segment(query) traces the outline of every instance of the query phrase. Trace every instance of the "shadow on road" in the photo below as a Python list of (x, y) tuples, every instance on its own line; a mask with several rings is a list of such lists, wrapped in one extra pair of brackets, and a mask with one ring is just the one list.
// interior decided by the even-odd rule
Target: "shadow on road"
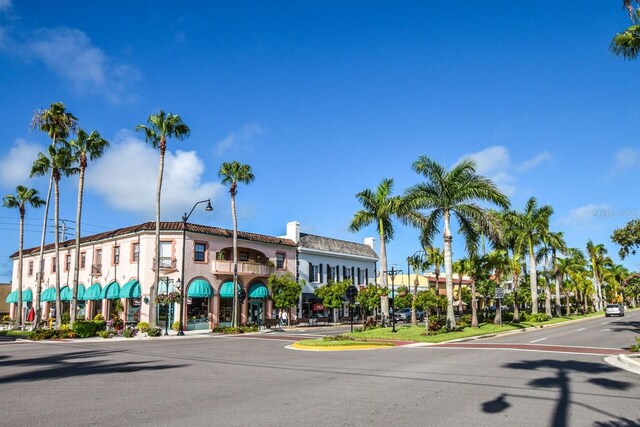
[(610, 419), (596, 425), (605, 426), (640, 426), (636, 421), (620, 418), (615, 415), (589, 405), (571, 400), (571, 374), (578, 373), (582, 375), (586, 374), (601, 375), (587, 379), (588, 383), (610, 390), (626, 390), (633, 386), (633, 383), (623, 382), (600, 376), (617, 370), (603, 363), (599, 363), (576, 361), (566, 361), (545, 359), (510, 363), (502, 366), (508, 369), (514, 369), (530, 371), (539, 371), (545, 375), (551, 372), (551, 376), (546, 376), (532, 380), (527, 384), (535, 389), (558, 389), (560, 395), (555, 399), (522, 395), (516, 395), (503, 393), (493, 400), (482, 403), (482, 410), (486, 413), (501, 413), (513, 405), (507, 400), (509, 397), (555, 401), (556, 404), (550, 425), (557, 427), (564, 427), (568, 425), (569, 407), (573, 405), (594, 411), (603, 415)]
[(621, 321), (609, 322), (612, 326), (611, 332), (623, 332), (630, 331), (636, 333), (640, 333), (640, 322), (636, 321), (629, 322)]
[[(0, 383), (24, 382), (35, 381), (117, 373), (128, 373), (149, 370), (161, 370), (179, 368), (188, 365), (158, 365), (155, 360), (151, 360), (139, 362), (113, 362), (113, 352), (93, 351), (79, 351), (35, 358), (15, 360), (2, 360), (2, 367), (17, 366), (30, 367), (30, 370), (0, 377)], [(111, 360), (99, 359), (109, 357)]]

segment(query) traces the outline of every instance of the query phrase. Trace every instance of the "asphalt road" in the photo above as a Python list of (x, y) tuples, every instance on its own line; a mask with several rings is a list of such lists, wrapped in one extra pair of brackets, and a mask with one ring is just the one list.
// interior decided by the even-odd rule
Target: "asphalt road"
[[(546, 351), (458, 348), (431, 346), (340, 352), (307, 352), (285, 349), (286, 345), (307, 334), (319, 335), (343, 329), (312, 328), (289, 334), (276, 332), (262, 337), (209, 336), (148, 340), (42, 343), (0, 342), (0, 425), (127, 426), (131, 425), (214, 426), (388, 426), (423, 425), (446, 426), (640, 426), (640, 376), (605, 364), (601, 355)], [(520, 344), (545, 337), (551, 344), (580, 345), (593, 333), (589, 346), (615, 346), (618, 341), (609, 341), (610, 334), (624, 342), (626, 332), (601, 331), (613, 328), (637, 328), (638, 315), (607, 319), (622, 324), (600, 325), (601, 319), (483, 341)]]

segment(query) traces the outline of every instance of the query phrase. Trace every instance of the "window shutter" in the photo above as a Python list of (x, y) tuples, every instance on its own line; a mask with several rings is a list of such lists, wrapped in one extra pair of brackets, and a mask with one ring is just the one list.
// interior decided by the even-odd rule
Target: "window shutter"
[(319, 282), (322, 283), (323, 281), (323, 264), (320, 264), (319, 267)]
[(309, 262), (309, 281), (311, 282), (315, 282), (315, 278), (313, 274), (313, 264)]
[(365, 270), (365, 285), (368, 285), (369, 282), (368, 269), (367, 267)]
[(343, 272), (343, 278), (346, 277), (347, 273), (346, 275), (346, 266), (343, 266), (342, 270)]
[(357, 271), (357, 281), (358, 285), (362, 284), (360, 280), (361, 278), (361, 270), (358, 266)]
[(335, 278), (336, 282), (340, 282), (340, 266), (338, 265), (336, 265), (335, 270), (336, 277)]
[(353, 284), (357, 285), (356, 279), (355, 276), (355, 268), (353, 267), (351, 267), (351, 279)]

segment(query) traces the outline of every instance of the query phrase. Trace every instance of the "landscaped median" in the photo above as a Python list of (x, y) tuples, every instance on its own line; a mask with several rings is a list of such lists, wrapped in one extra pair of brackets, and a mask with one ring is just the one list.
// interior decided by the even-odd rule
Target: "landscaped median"
[(604, 313), (591, 313), (591, 314), (557, 318), (552, 318), (546, 321), (538, 322), (503, 323), (502, 325), (495, 325), (492, 323), (481, 323), (478, 328), (466, 327), (453, 331), (431, 331), (431, 335), (426, 335), (424, 326), (400, 326), (396, 325), (397, 332), (393, 333), (391, 327), (366, 329), (366, 331), (358, 330), (344, 335), (359, 340), (390, 340), (420, 342), (437, 343), (486, 335), (490, 335), (536, 327), (542, 327), (574, 320), (590, 318), (598, 315), (602, 316)]
[(330, 336), (319, 339), (312, 339), (304, 340), (294, 343), (289, 347), (300, 350), (313, 351), (326, 351), (363, 350), (394, 347), (394, 342), (379, 342), (353, 338), (345, 336)]

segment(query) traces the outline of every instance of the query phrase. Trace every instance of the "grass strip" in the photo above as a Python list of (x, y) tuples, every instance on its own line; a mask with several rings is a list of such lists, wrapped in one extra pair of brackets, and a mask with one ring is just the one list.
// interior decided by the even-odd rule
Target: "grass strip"
[(308, 339), (296, 342), (299, 346), (310, 347), (346, 347), (369, 346), (378, 346), (382, 347), (387, 346), (393, 346), (393, 343), (383, 342), (373, 342), (361, 340), (337, 340), (315, 339)]

